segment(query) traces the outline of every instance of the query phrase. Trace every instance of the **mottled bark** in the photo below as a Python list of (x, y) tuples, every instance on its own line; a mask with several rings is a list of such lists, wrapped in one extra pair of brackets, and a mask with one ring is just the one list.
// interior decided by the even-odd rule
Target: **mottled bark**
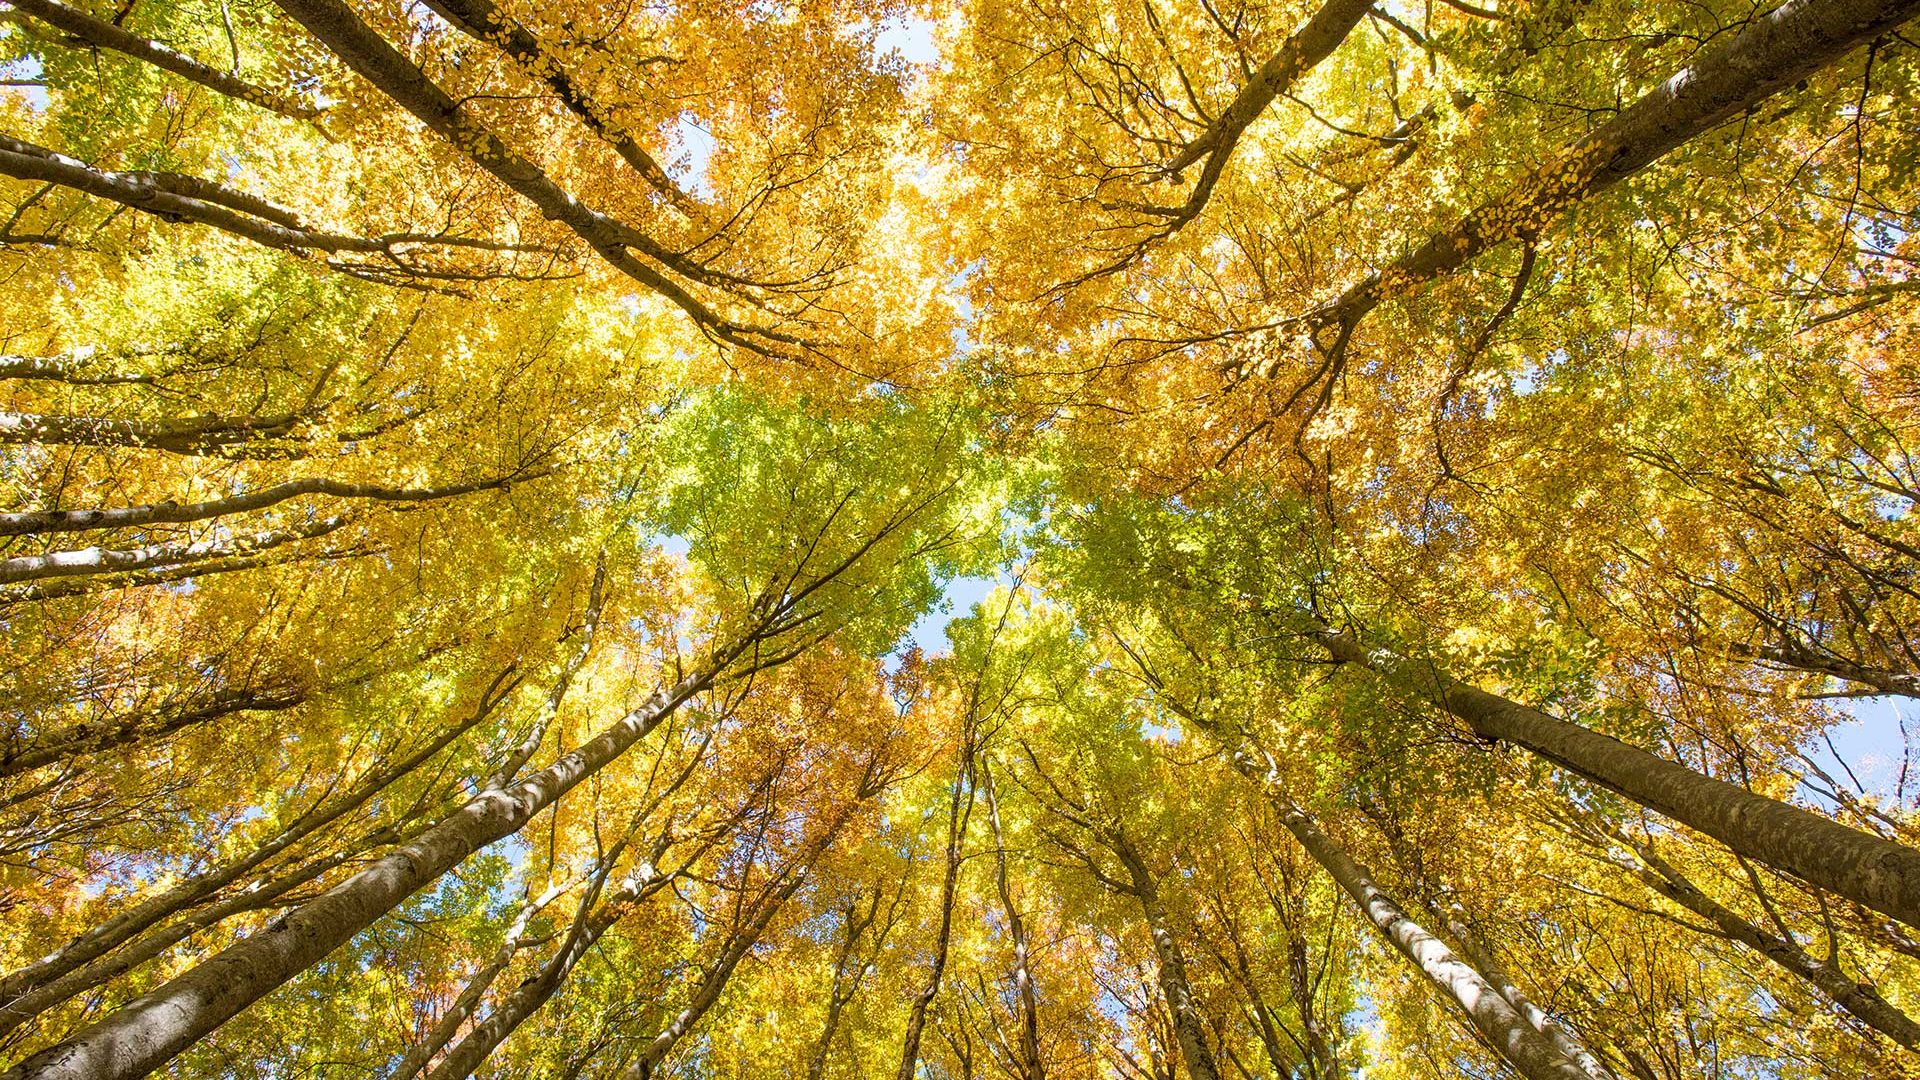
[(478, 39), (497, 46), (515, 60), (527, 74), (545, 84), (569, 111), (616, 151), (620, 157), (682, 214), (696, 221), (704, 219), (705, 208), (683, 190), (645, 149), (638, 145), (628, 133), (619, 129), (610, 111), (592, 99), (559, 62), (551, 57), (529, 30), (489, 0), (428, 0), (430, 6), (451, 24)]
[(0, 590), (0, 606), (26, 602), (50, 600), (135, 587), (168, 583), (297, 562), (330, 562), (362, 557), (373, 552), (370, 548), (353, 548), (307, 553), (283, 550), (269, 554), (230, 558), (157, 570), (51, 581)]
[(244, 853), (115, 913), (43, 958), (0, 977), (0, 1036), (26, 1018), (16, 1002), (24, 995), (105, 954), (159, 922), (201, 902), (240, 879), (303, 840), (355, 810), (424, 763), (483, 721), (518, 683), (510, 668), (488, 688), (474, 712), (401, 760), (361, 778), (349, 790), (321, 801), (274, 835)]
[(1885, 999), (1873, 986), (1851, 978), (1836, 963), (1815, 958), (1790, 939), (1763, 928), (1712, 898), (1649, 846), (1615, 830), (1614, 835), (1634, 851), (1639, 864), (1621, 864), (1656, 893), (1707, 920), (1720, 935), (1754, 950), (1786, 971), (1812, 985), (1846, 1011), (1905, 1048), (1920, 1051), (1920, 1024)]
[(721, 341), (760, 353), (775, 352), (778, 345), (803, 346), (801, 339), (776, 329), (737, 322), (719, 314), (662, 271), (634, 256), (636, 251), (681, 276), (723, 289), (746, 284), (682, 256), (637, 229), (585, 205), (533, 163), (510, 149), (502, 140), (339, 0), (276, 0), (280, 8), (306, 28), (347, 65), (483, 169), (583, 240), (604, 260), (685, 312), (705, 333)]
[(974, 803), (973, 777), (974, 733), (970, 721), (963, 742), (963, 758), (951, 788), (938, 926), (933, 945), (933, 955), (927, 965), (924, 981), (912, 1000), (903, 1037), (901, 1057), (896, 1073), (897, 1080), (914, 1080), (918, 1070), (921, 1044), (929, 1010), (940, 989), (950, 950), (952, 923), (963, 856), (962, 845)]
[(1402, 689), (1430, 699), (1465, 722), (1480, 736), (1522, 746), (1566, 769), (1723, 842), (1733, 850), (1916, 926), (1920, 926), (1920, 852), (1713, 778), (1607, 736), (1465, 684), (1385, 650), (1368, 650), (1347, 634), (1327, 630), (1316, 635), (1337, 660), (1368, 668)]
[(77, 385), (105, 385), (150, 384), (155, 381), (153, 376), (139, 373), (119, 372), (88, 373), (76, 366), (79, 354), (70, 357), (56, 356), (49, 357), (37, 356), (0, 355), (0, 379), (42, 380)]
[[(1629, 177), (1690, 140), (1739, 115), (1911, 18), (1920, 8), (1914, 0), (1792, 0), (1757, 18), (1515, 183), (1502, 196), (1482, 206), (1384, 269), (1345, 290), (1339, 297), (1292, 321), (1312, 332), (1340, 326), (1340, 344), (1359, 321), (1382, 302), (1458, 268), (1505, 241), (1538, 233), (1576, 203)], [(1271, 369), (1278, 364), (1252, 361), (1242, 367)], [(1338, 361), (1338, 345), (1327, 352)]]
[(194, 726), (243, 712), (288, 710), (304, 702), (308, 695), (302, 687), (287, 686), (219, 690), (199, 700), (190, 700), (151, 711), (75, 724), (0, 748), (0, 777), (12, 775), (85, 754), (149, 742)]
[(252, 417), (203, 416), (159, 421), (128, 420), (83, 416), (40, 415), (0, 411), (0, 444), (70, 445), (156, 449), (183, 455), (226, 455), (243, 444), (292, 436), (302, 426), (305, 418), (292, 414)]
[(225, 95), (295, 119), (309, 119), (320, 114), (322, 109), (273, 92), (211, 67), (166, 46), (130, 33), (117, 26), (51, 0), (8, 0), (9, 6), (52, 26), (79, 43), (120, 53), (143, 61)]
[[(1535, 1029), (1483, 975), (1454, 955), (1446, 945), (1414, 920), (1374, 881), (1369, 873), (1321, 830), (1316, 822), (1300, 808), (1276, 793), (1275, 804), (1283, 823), (1302, 845), (1356, 903), (1371, 924), (1435, 986), (1464, 1011), (1477, 1032), (1528, 1080), (1593, 1080), (1589, 1073)], [(1251, 775), (1260, 778), (1263, 771), (1256, 765)]]
[(279, 529), (264, 530), (250, 534), (188, 543), (165, 543), (127, 549), (111, 549), (98, 546), (0, 560), (0, 585), (55, 578), (71, 578), (152, 570), (247, 556), (292, 543), (327, 535), (347, 525), (349, 517), (337, 515)]
[(313, 494), (385, 502), (430, 502), (488, 490), (506, 489), (512, 484), (549, 475), (549, 470), (528, 470), (493, 479), (430, 488), (397, 488), (366, 484), (353, 484), (317, 477), (289, 481), (252, 492), (195, 503), (163, 502), (149, 505), (90, 510), (40, 511), (0, 513), (0, 536), (116, 529), (150, 525), (188, 523), (267, 508), (296, 497)]
[(1206, 1035), (1187, 973), (1185, 958), (1172, 931), (1172, 924), (1159, 891), (1158, 884), (1139, 852), (1124, 831), (1116, 828), (1104, 833), (1103, 840), (1119, 859), (1128, 875), (1129, 891), (1141, 905), (1156, 956), (1158, 984), (1172, 1014), (1176, 1037), (1189, 1074), (1195, 1080), (1219, 1080), (1220, 1070)]
[(996, 790), (991, 770), (983, 759), (980, 771), (995, 850), (996, 891), (1008, 921), (1009, 937), (1014, 953), (1013, 978), (1016, 998), (1019, 1003), (1019, 1075), (1026, 1080), (1045, 1080), (1045, 1068), (1039, 1046), (1037, 997), (1030, 961), (1030, 949), (1024, 917), (1016, 905), (1012, 894), (1007, 853)]
[(262, 931), (232, 945), (58, 1043), (22, 1061), (5, 1074), (5, 1080), (122, 1080), (146, 1075), (210, 1031), (322, 958), (487, 844), (514, 833), (576, 785), (621, 755), (682, 703), (711, 685), (719, 670), (739, 654), (737, 648), (656, 695), (565, 757), (509, 789), (487, 789), (421, 836), (317, 898), (299, 906)]

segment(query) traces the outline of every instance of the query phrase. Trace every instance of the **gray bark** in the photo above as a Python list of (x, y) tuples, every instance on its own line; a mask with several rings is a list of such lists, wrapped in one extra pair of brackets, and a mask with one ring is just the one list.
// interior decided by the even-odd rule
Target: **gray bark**
[(280, 546), (333, 533), (348, 523), (348, 516), (336, 515), (278, 529), (263, 530), (247, 535), (185, 543), (154, 544), (131, 549), (112, 549), (99, 546), (0, 560), (0, 585), (55, 578), (71, 578), (153, 570), (248, 556)]
[(506, 672), (483, 695), (475, 712), (399, 762), (366, 776), (339, 797), (323, 800), (278, 833), (242, 855), (204, 873), (198, 874), (115, 914), (42, 959), (0, 977), (0, 1036), (31, 1015), (18, 1003), (21, 996), (48, 983), (110, 951), (159, 922), (212, 896), (314, 833), (356, 809), (425, 762), (484, 720), (517, 682)]
[(320, 114), (321, 109), (288, 98), (211, 67), (168, 47), (130, 33), (117, 26), (51, 0), (8, 0), (9, 6), (39, 20), (88, 45), (111, 50), (146, 62), (228, 96), (295, 119), (309, 119)]
[(1338, 324), (1349, 329), (1381, 302), (1420, 283), (1452, 271), (1504, 241), (1536, 233), (1577, 202), (1626, 179), (1673, 150), (1809, 76), (1920, 12), (1916, 0), (1788, 0), (1675, 74), (1512, 186), (1504, 195), (1469, 214), (1381, 272), (1376, 272), (1301, 319), (1311, 330)]
[(1219, 1080), (1219, 1068), (1205, 1033), (1187, 974), (1184, 955), (1172, 932), (1172, 926), (1155, 880), (1139, 853), (1125, 833), (1116, 829), (1105, 834), (1104, 838), (1128, 873), (1131, 893), (1141, 904), (1155, 952), (1160, 988), (1172, 1014), (1176, 1037), (1189, 1074), (1195, 1080)]
[(430, 488), (409, 489), (347, 483), (316, 477), (293, 480), (245, 494), (187, 504), (171, 502), (105, 509), (0, 513), (0, 536), (103, 530), (162, 524), (186, 523), (264, 509), (299, 496), (313, 494), (388, 502), (429, 502), (492, 489), (506, 489), (513, 483), (546, 475), (546, 471), (528, 471), (501, 478)]
[(1308, 852), (1329, 873), (1388, 942), (1464, 1011), (1475, 1029), (1487, 1042), (1529, 1080), (1592, 1080), (1592, 1076), (1534, 1028), (1482, 974), (1455, 956), (1447, 946), (1414, 920), (1372, 878), (1370, 874), (1321, 830), (1316, 822), (1298, 806), (1275, 795), (1280, 818)]
[(147, 742), (187, 728), (241, 712), (286, 710), (305, 702), (308, 693), (298, 685), (219, 690), (204, 699), (104, 721), (84, 722), (36, 736), (22, 744), (10, 744), (0, 751), (0, 777), (14, 775), (80, 755)]
[(639, 230), (591, 208), (556, 183), (536, 165), (517, 153), (339, 0), (276, 0), (278, 6), (328, 47), (342, 61), (463, 154), (553, 220), (567, 226), (609, 264), (644, 285), (686, 313), (708, 336), (758, 353), (774, 353), (780, 345), (801, 346), (806, 342), (780, 330), (730, 320), (700, 301), (666, 273), (634, 256), (635, 251), (687, 278), (723, 288), (746, 284), (692, 262)]
[(321, 959), (485, 845), (515, 832), (572, 788), (621, 755), (686, 700), (710, 686), (721, 667), (738, 655), (738, 648), (657, 693), (643, 705), (549, 767), (510, 788), (486, 790), (420, 837), (315, 899), (296, 908), (264, 930), (234, 944), (60, 1042), (24, 1060), (4, 1074), (4, 1080), (123, 1080), (148, 1074), (204, 1035)]
[(1725, 843), (1733, 850), (1915, 926), (1920, 926), (1920, 852), (1713, 778), (1607, 736), (1465, 684), (1385, 650), (1367, 650), (1347, 634), (1324, 630), (1316, 636), (1336, 659), (1366, 668), (1405, 690), (1427, 697), (1465, 722), (1480, 736), (1522, 746), (1559, 766)]

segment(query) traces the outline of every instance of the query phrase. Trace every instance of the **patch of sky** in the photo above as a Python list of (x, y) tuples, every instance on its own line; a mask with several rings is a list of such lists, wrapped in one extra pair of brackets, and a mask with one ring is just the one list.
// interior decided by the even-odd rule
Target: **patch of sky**
[[(0, 62), (0, 94), (10, 94), (22, 97), (33, 111), (44, 111), (49, 104), (48, 89), (43, 83), (43, 64), (38, 56), (24, 56)], [(10, 27), (0, 27), (0, 42), (14, 30)]]
[[(1806, 747), (1805, 754), (1838, 783), (1853, 789), (1855, 783), (1869, 794), (1890, 800), (1906, 794), (1900, 790), (1909, 742), (1906, 730), (1909, 706), (1899, 697), (1877, 697), (1852, 700), (1841, 707), (1851, 718), (1837, 724)], [(1827, 806), (1831, 801), (1813, 791), (1814, 800)]]
[(907, 15), (886, 20), (880, 23), (874, 41), (875, 53), (881, 57), (896, 53), (905, 63), (915, 67), (936, 67), (942, 59), (935, 38), (936, 22)]
[(908, 629), (905, 639), (908, 645), (916, 646), (929, 655), (946, 652), (951, 648), (946, 629), (953, 618), (963, 616), (988, 597), (995, 588), (1012, 586), (1012, 578), (1003, 572), (993, 577), (970, 575), (958, 576), (948, 581), (940, 599)]
[(704, 198), (711, 198), (713, 194), (708, 180), (708, 166), (716, 144), (713, 134), (703, 126), (699, 117), (689, 112), (682, 112), (676, 119), (674, 131), (682, 153), (665, 166), (675, 181), (695, 195)]

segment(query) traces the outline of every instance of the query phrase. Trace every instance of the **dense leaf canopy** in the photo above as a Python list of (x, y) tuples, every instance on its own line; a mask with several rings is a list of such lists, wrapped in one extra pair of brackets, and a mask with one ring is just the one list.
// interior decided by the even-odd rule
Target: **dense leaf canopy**
[(1896, 722), (1920, 675), (1920, 45), (1915, 0), (1381, 0), (0, 0), (0, 1064), (5, 1078), (868, 1077), (937, 1080), (1647, 1080), (1920, 1077), (1920, 791)]

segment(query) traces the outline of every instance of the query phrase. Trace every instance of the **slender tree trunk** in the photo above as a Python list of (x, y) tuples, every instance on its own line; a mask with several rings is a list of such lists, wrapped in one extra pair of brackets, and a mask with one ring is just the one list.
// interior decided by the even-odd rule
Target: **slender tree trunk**
[[(0, 777), (13, 775), (89, 753), (146, 743), (197, 725), (243, 712), (285, 711), (306, 702), (308, 692), (296, 686), (220, 690), (199, 701), (101, 721), (82, 722), (32, 738), (23, 745), (10, 745), (0, 750)], [(4, 998), (5, 980), (0, 980), (0, 998)]]
[(75, 363), (83, 354), (76, 353), (69, 356), (25, 356), (5, 354), (0, 355), (0, 379), (47, 380), (77, 385), (153, 384), (154, 376), (130, 372), (89, 374), (77, 368)]
[(1276, 793), (1274, 799), (1282, 821), (1308, 852), (1349, 895), (1388, 942), (1419, 969), (1426, 978), (1463, 1009), (1477, 1032), (1523, 1075), (1532, 1080), (1592, 1080), (1591, 1076), (1526, 1021), (1507, 999), (1476, 970), (1456, 957), (1448, 947), (1416, 922), (1375, 883), (1368, 872), (1328, 837), (1308, 814)]
[[(71, 445), (157, 449), (184, 455), (221, 454), (249, 441), (291, 436), (302, 423), (302, 418), (292, 414), (261, 417), (196, 417), (165, 421), (120, 420), (85, 416), (46, 415), (0, 412), (0, 444)], [(0, 138), (0, 155), (6, 152), (7, 139)]]
[(116, 529), (157, 524), (188, 523), (268, 508), (295, 497), (311, 494), (390, 502), (427, 502), (456, 497), (485, 490), (506, 488), (513, 483), (549, 474), (545, 470), (523, 472), (500, 478), (432, 488), (408, 489), (344, 483), (317, 477), (291, 481), (245, 494), (190, 504), (166, 502), (151, 505), (91, 510), (43, 511), (0, 513), (0, 536)]
[(1124, 832), (1116, 828), (1103, 837), (1128, 872), (1131, 891), (1142, 906), (1157, 959), (1159, 984), (1172, 1015), (1177, 1040), (1189, 1074), (1195, 1080), (1220, 1080), (1218, 1064), (1206, 1040), (1203, 1025), (1187, 975), (1184, 956), (1175, 937), (1157, 885), (1145, 862)]
[(526, 934), (529, 921), (567, 891), (579, 883), (578, 878), (570, 878), (553, 884), (539, 895), (526, 898), (507, 929), (501, 944), (492, 957), (464, 983), (460, 993), (425, 1036), (407, 1049), (400, 1062), (388, 1076), (388, 1080), (412, 1080), (453, 1038), (463, 1024), (474, 1015), (492, 984), (522, 950), (537, 943)]
[(447, 729), (416, 752), (389, 767), (370, 774), (337, 798), (323, 800), (288, 826), (247, 853), (141, 901), (89, 929), (52, 954), (0, 977), (0, 1036), (23, 1020), (14, 1016), (16, 998), (104, 954), (157, 923), (213, 895), (312, 834), (359, 807), (428, 760), (483, 721), (519, 682), (510, 666), (487, 688), (472, 715)]
[[(785, 879), (762, 893), (744, 926), (737, 931), (713, 966), (703, 975), (691, 999), (642, 1051), (638, 1059), (625, 1073), (627, 1080), (652, 1080), (660, 1064), (678, 1043), (717, 1002), (738, 965), (758, 941), (776, 913), (806, 881), (808, 865), (803, 863), (791, 869)], [(823, 843), (813, 854), (825, 849)]]
[(1612, 1075), (1593, 1052), (1565, 1026), (1536, 1004), (1496, 961), (1492, 949), (1473, 929), (1457, 916), (1449, 915), (1444, 917), (1448, 932), (1458, 945), (1463, 956), (1514, 1009), (1537, 1032), (1594, 1080), (1613, 1080)]
[(573, 787), (619, 757), (687, 699), (706, 689), (745, 646), (739, 646), (668, 688), (563, 758), (511, 788), (486, 790), (417, 839), (315, 899), (296, 908), (264, 930), (234, 944), (62, 1041), (24, 1060), (4, 1075), (4, 1080), (123, 1080), (146, 1075), (219, 1025), (321, 959), (487, 844), (514, 833)]
[(952, 922), (963, 855), (961, 850), (974, 802), (973, 773), (975, 750), (972, 724), (970, 720), (963, 738), (962, 759), (951, 790), (939, 923), (934, 944), (934, 954), (928, 966), (925, 981), (913, 999), (904, 1035), (901, 1057), (895, 1080), (915, 1080), (928, 1011), (939, 992), (950, 948)]
[(1029, 944), (1024, 918), (1013, 901), (1007, 854), (992, 770), (983, 761), (980, 769), (995, 848), (996, 888), (1009, 925), (1009, 935), (1014, 953), (1013, 979), (1020, 1010), (1020, 1070), (1025, 1080), (1045, 1080), (1045, 1069), (1039, 1046), (1037, 996), (1030, 966)]
[(1920, 1024), (1887, 1001), (1873, 986), (1852, 979), (1834, 963), (1820, 960), (1806, 953), (1797, 943), (1763, 928), (1713, 899), (1649, 846), (1616, 830), (1609, 830), (1636, 853), (1641, 865), (1622, 864), (1656, 893), (1706, 919), (1723, 936), (1761, 954), (1786, 971), (1817, 988), (1846, 1011), (1905, 1048), (1920, 1051)]
[(10, 1032), (48, 1010), (80, 994), (107, 983), (159, 957), (180, 942), (235, 915), (281, 906), (279, 899), (350, 861), (362, 852), (386, 843), (403, 842), (410, 837), (391, 826), (372, 832), (340, 850), (279, 873), (215, 903), (192, 909), (180, 920), (144, 934), (80, 967), (69, 967), (60, 975), (44, 982), (10, 1002), (0, 1013), (0, 1036)]
[(551, 724), (556, 717), (574, 678), (588, 659), (593, 647), (604, 607), (607, 570), (606, 551), (603, 547), (598, 555), (582, 626), (582, 641), (563, 665), (526, 737), (514, 749), (487, 781), (490, 787), (506, 787), (539, 749)]
[(534, 163), (514, 152), (493, 132), (339, 0), (276, 0), (279, 7), (328, 47), (336, 56), (447, 142), (554, 221), (561, 223), (587, 243), (601, 258), (682, 310), (709, 334), (751, 351), (766, 353), (780, 345), (804, 345), (802, 340), (781, 330), (735, 322), (707, 306), (671, 276), (635, 256), (635, 251), (687, 279), (722, 289), (739, 288), (748, 283), (703, 266), (626, 223), (592, 209), (557, 183)]
[(1353, 324), (1388, 297), (1460, 267), (1501, 242), (1539, 231), (1577, 202), (1627, 178), (1678, 147), (1814, 73), (1920, 12), (1915, 0), (1788, 0), (1656, 87), (1518, 182), (1507, 192), (1310, 315), (1316, 325)]
[(880, 885), (876, 883), (866, 912), (862, 914), (857, 896), (842, 912), (843, 937), (835, 961), (827, 1015), (820, 1034), (809, 1057), (806, 1073), (808, 1080), (823, 1080), (835, 1036), (845, 1007), (857, 991), (869, 964), (857, 955), (858, 942), (877, 918), (882, 892)]
[(122, 550), (94, 547), (0, 560), (0, 585), (51, 578), (67, 578), (133, 572), (213, 561), (249, 555), (299, 541), (324, 536), (345, 526), (350, 520), (343, 514), (292, 526), (224, 539), (210, 539), (191, 543), (159, 544)]
[(315, 553), (306, 553), (297, 548), (280, 550), (267, 554), (228, 558), (154, 570), (51, 581), (16, 587), (0, 593), (0, 606), (35, 601), (40, 601), (199, 578), (298, 562), (332, 562), (358, 558), (374, 553), (374, 548), (333, 549)]
[(208, 66), (165, 46), (129, 33), (117, 26), (51, 0), (8, 0), (10, 6), (94, 47), (106, 49), (139, 59), (225, 95), (295, 119), (309, 119), (320, 114), (320, 108), (295, 101)]
[(1465, 684), (1384, 650), (1366, 650), (1348, 634), (1326, 631), (1317, 636), (1337, 660), (1365, 667), (1405, 690), (1431, 698), (1485, 737), (1522, 746), (1566, 769), (1723, 842), (1733, 850), (1915, 926), (1920, 926), (1920, 852), (1704, 775), (1607, 736)]
[(500, 48), (530, 76), (544, 82), (570, 112), (613, 148), (628, 165), (684, 215), (695, 221), (705, 220), (705, 209), (681, 188), (645, 149), (613, 125), (611, 114), (586, 94), (559, 62), (547, 54), (532, 33), (489, 0), (430, 0), (430, 6), (451, 24), (475, 38)]
[[(535, 975), (523, 981), (433, 1067), (425, 1080), (466, 1080), (516, 1030), (543, 1007), (564, 984), (580, 960), (625, 915), (664, 886), (671, 877), (652, 872), (650, 861), (630, 874), (611, 896), (600, 902), (591, 892), (583, 901), (559, 948), (550, 956)], [(449, 1034), (459, 1026), (452, 1011), (440, 1024)], [(469, 1015), (485, 991), (484, 984), (466, 1007)], [(412, 1073), (400, 1073), (392, 1080), (406, 1080)], [(497, 971), (486, 978), (490, 983)]]

